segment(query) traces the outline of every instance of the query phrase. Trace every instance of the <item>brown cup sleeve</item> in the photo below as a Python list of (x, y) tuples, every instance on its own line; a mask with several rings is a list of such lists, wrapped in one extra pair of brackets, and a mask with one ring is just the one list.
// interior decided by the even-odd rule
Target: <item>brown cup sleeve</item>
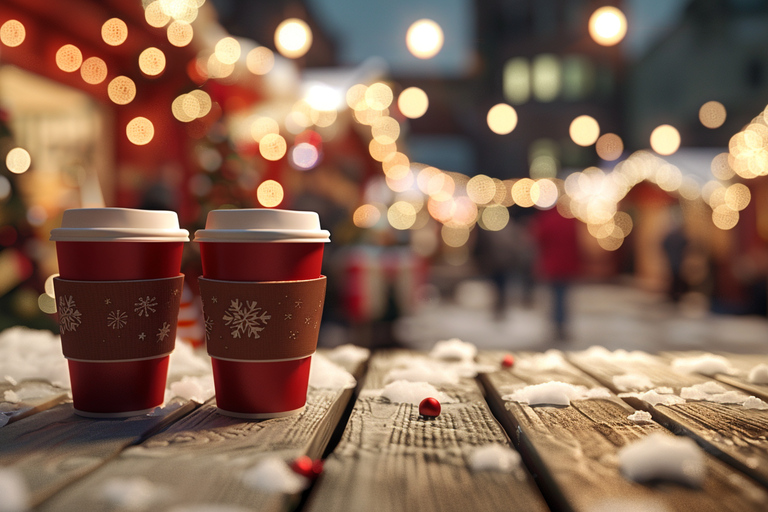
[(178, 314), (184, 277), (180, 275), (172, 278), (147, 280), (115, 281), (79, 281), (54, 278), (54, 286), (63, 352), (66, 358), (89, 361), (110, 361), (144, 359), (168, 354), (174, 349)]
[(250, 282), (221, 281), (203, 278), (199, 279), (204, 314), (206, 343), (209, 355), (224, 359), (248, 361), (288, 360), (309, 356), (315, 352), (323, 308), (326, 286), (325, 275), (317, 279), (296, 281)]

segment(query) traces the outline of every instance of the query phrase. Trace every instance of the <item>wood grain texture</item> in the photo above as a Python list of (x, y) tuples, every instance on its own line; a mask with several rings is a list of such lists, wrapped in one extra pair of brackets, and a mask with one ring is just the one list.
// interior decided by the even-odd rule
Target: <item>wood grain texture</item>
[(136, 443), (190, 412), (195, 407), (191, 402), (175, 400), (163, 409), (159, 409), (153, 414), (126, 419), (112, 420), (94, 420), (75, 415), (71, 403), (60, 405), (21, 420), (0, 429), (0, 458), (2, 465), (19, 471), (25, 480), (30, 492), (32, 505), (36, 505), (68, 485), (94, 470), (116, 456), (127, 447)]
[(713, 457), (706, 456), (707, 478), (701, 490), (670, 483), (644, 485), (627, 480), (620, 472), (617, 455), (620, 448), (655, 432), (671, 434), (657, 423), (637, 424), (627, 418), (635, 410), (616, 397), (572, 401), (570, 406), (534, 406), (513, 402), (505, 402), (501, 397), (513, 390), (526, 385), (556, 380), (577, 384), (594, 380), (587, 376), (577, 377), (573, 375), (575, 369), (569, 365), (558, 368), (534, 370), (534, 365), (525, 368), (526, 355), (518, 355), (514, 369), (482, 375), (481, 380), (486, 387), (488, 400), (507, 431), (515, 433), (514, 439), (531, 470), (535, 473), (553, 511), (591, 511), (603, 506), (607, 510), (618, 510), (631, 504), (653, 510), (659, 509), (681, 511), (762, 511), (768, 500), (768, 493), (754, 482)]
[(399, 358), (427, 357), (401, 351), (377, 353), (371, 361), (364, 388), (355, 405), (340, 443), (332, 455), (327, 459), (324, 473), (310, 495), (306, 508), (311, 511), (418, 511), (523, 510), (533, 512), (546, 510), (546, 506), (528, 474), (521, 468), (511, 473), (485, 471), (471, 472), (466, 459), (473, 449), (491, 444), (508, 444), (508, 438), (492, 416), (474, 379), (463, 378), (459, 384), (438, 387), (453, 399), (453, 403), (443, 403), (441, 415), (432, 420), (420, 418), (417, 405), (391, 403), (379, 395), (387, 372), (396, 367)]
[[(689, 436), (714, 455), (768, 487), (768, 410), (747, 409), (740, 404), (724, 404), (707, 401), (690, 401), (682, 404), (653, 406), (633, 396), (624, 396), (624, 400), (633, 407), (650, 412), (656, 421), (676, 433)], [(618, 393), (626, 390), (617, 388), (613, 380), (613, 376), (631, 373), (647, 375), (656, 386), (670, 386), (678, 396), (682, 388), (710, 381), (706, 376), (675, 371), (668, 363), (675, 357), (689, 357), (702, 354), (691, 352), (666, 353), (665, 357), (653, 358), (642, 364), (633, 364), (630, 370), (620, 363), (586, 357), (577, 353), (570, 355), (570, 359), (584, 370), (595, 376), (603, 385)]]
[(211, 401), (172, 425), (165, 431), (126, 451), (107, 465), (71, 486), (43, 504), (41, 511), (81, 510), (96, 511), (114, 510), (114, 506), (104, 499), (103, 490), (110, 481), (142, 478), (150, 482), (158, 494), (145, 506), (149, 511), (174, 505), (179, 507), (208, 504), (214, 507), (239, 506), (262, 511), (294, 509), (300, 500), (300, 496), (265, 492), (249, 488), (242, 482), (242, 475), (265, 456), (277, 456), (289, 461), (306, 454), (314, 459), (321, 456), (354, 390), (332, 390), (310, 389), (305, 410), (300, 415), (259, 421), (250, 421), (221, 415), (216, 412), (215, 402)]

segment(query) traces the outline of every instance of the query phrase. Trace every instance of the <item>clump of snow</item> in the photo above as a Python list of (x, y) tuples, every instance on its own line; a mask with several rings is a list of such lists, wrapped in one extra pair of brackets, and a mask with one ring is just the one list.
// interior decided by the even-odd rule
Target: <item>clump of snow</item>
[(646, 390), (654, 387), (652, 381), (645, 375), (628, 373), (630, 374), (617, 375), (612, 378), (614, 386), (621, 391), (642, 390)]
[(751, 369), (748, 375), (748, 382), (755, 384), (768, 384), (768, 364), (762, 363), (757, 365)]
[(278, 457), (274, 456), (270, 456), (263, 459), (255, 466), (247, 470), (242, 476), (242, 480), (245, 485), (251, 488), (265, 492), (294, 494), (302, 491), (310, 485), (308, 479), (294, 472), (285, 461)]
[(440, 403), (446, 403), (451, 401), (450, 397), (444, 393), (439, 391), (432, 385), (426, 382), (413, 382), (402, 380), (388, 383), (381, 392), (381, 396), (393, 403), (409, 403), (418, 406), (424, 398), (432, 397), (437, 399)]
[(11, 390), (6, 390), (3, 395), (4, 400), (5, 402), (14, 403), (19, 403), (21, 400), (19, 396), (15, 391)]
[(699, 356), (685, 357), (675, 358), (672, 362), (672, 366), (676, 369), (688, 373), (700, 373), (709, 376), (713, 376), (718, 373), (731, 374), (734, 370), (726, 358), (712, 354), (704, 354)]
[(171, 383), (169, 387), (171, 397), (178, 397), (193, 401), (202, 404), (214, 396), (215, 392), (213, 377), (212, 375), (198, 376), (193, 376), (185, 375), (181, 380)]
[(744, 401), (743, 406), (748, 409), (768, 410), (768, 403), (754, 396), (750, 396)]
[(471, 343), (465, 342), (457, 338), (453, 338), (448, 340), (438, 341), (433, 347), (429, 354), (430, 357), (437, 359), (459, 361), (473, 361), (477, 353), (477, 349), (475, 345)]
[(519, 358), (515, 361), (515, 368), (522, 370), (551, 371), (562, 367), (566, 364), (565, 360), (560, 352), (554, 349), (550, 349), (545, 352), (527, 355)]
[(30, 498), (27, 486), (22, 476), (17, 470), (0, 467), (0, 512), (23, 512), (28, 510)]
[(36, 330), (18, 326), (4, 330), (0, 334), (0, 375), (4, 375), (6, 380), (18, 382), (37, 379), (48, 381), (54, 385), (66, 389), (70, 389), (68, 367), (62, 352), (60, 337), (46, 330)]
[(605, 388), (597, 388), (589, 389), (584, 386), (578, 385), (574, 385), (557, 381), (550, 382), (526, 386), (502, 397), (503, 399), (533, 405), (570, 405), (571, 400), (579, 400), (593, 398), (610, 398), (610, 392)]
[(653, 422), (651, 414), (645, 411), (637, 411), (632, 414), (628, 416), (628, 419), (633, 422), (639, 424), (645, 424)]
[(18, 381), (11, 376), (9, 375), (5, 375), (4, 378), (5, 381), (14, 386), (18, 384)]
[(309, 379), (309, 386), (318, 389), (343, 389), (354, 388), (356, 384), (356, 379), (345, 369), (327, 358), (321, 354), (315, 353), (312, 357)]
[(728, 404), (744, 404), (748, 398), (747, 395), (737, 391), (727, 389), (714, 381), (710, 381), (689, 387), (682, 388), (680, 396), (689, 400), (707, 401)]
[(121, 478), (116, 477), (106, 481), (101, 489), (101, 498), (116, 508), (127, 510), (142, 510), (163, 500), (166, 495), (166, 491), (143, 477)]
[(607, 361), (612, 362), (639, 362), (652, 363), (656, 362), (655, 357), (645, 352), (637, 350), (629, 351), (622, 349), (611, 351), (601, 346), (593, 346), (582, 352), (582, 355), (587, 358)]
[(688, 438), (659, 433), (654, 433), (643, 439), (628, 445), (619, 450), (618, 454), (620, 469), (624, 476), (629, 479), (640, 483), (658, 480), (676, 482), (695, 487), (700, 487), (704, 481), (706, 470), (704, 454), (694, 441)]
[(663, 394), (658, 392), (658, 390), (650, 390), (643, 393), (627, 393), (620, 396), (633, 396), (638, 398), (653, 406), (660, 405), (673, 405), (685, 403), (685, 399), (673, 394)]
[(473, 449), (470, 453), (468, 460), (471, 471), (493, 471), (506, 473), (510, 473), (520, 467), (521, 457), (518, 452), (512, 449), (508, 446), (497, 444), (490, 444)]
[(170, 379), (177, 377), (192, 375), (203, 375), (212, 373), (210, 359), (208, 355), (202, 350), (198, 350), (182, 340), (177, 338), (174, 351), (170, 354), (168, 375)]
[(458, 384), (460, 377), (456, 369), (449, 365), (438, 361), (414, 358), (404, 359), (398, 363), (402, 367), (392, 369), (384, 376), (384, 384), (400, 380), (415, 382), (427, 382), (434, 385)]
[(352, 344), (345, 344), (336, 347), (333, 349), (327, 352), (327, 358), (333, 362), (351, 372), (355, 371), (360, 364), (367, 360), (370, 356), (370, 350), (362, 347), (356, 346)]

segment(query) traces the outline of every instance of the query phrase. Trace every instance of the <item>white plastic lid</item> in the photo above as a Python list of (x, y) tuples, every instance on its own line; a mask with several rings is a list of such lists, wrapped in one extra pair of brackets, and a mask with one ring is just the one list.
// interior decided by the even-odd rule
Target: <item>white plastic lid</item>
[(189, 232), (184, 229), (180, 229), (177, 215), (174, 211), (144, 210), (125, 208), (85, 208), (81, 209), (68, 209), (63, 214), (61, 227), (51, 230), (50, 241), (119, 241), (142, 242), (158, 242), (189, 241)]
[(217, 210), (210, 211), (207, 217), (205, 229), (196, 231), (194, 241), (199, 242), (318, 242), (325, 243), (330, 242), (330, 232), (321, 228), (318, 214), (314, 212), (258, 208), (256, 209), (239, 209)]

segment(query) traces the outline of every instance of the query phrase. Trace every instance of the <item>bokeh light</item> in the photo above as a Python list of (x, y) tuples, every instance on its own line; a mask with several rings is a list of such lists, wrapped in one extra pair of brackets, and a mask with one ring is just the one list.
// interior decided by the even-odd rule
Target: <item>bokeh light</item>
[(262, 138), (269, 134), (279, 134), (279, 126), (276, 120), (269, 117), (258, 117), (251, 125), (251, 135), (256, 142), (260, 142)]
[(508, 210), (505, 206), (498, 205), (492, 205), (484, 209), (481, 215), (480, 220), (481, 227), (489, 231), (499, 231), (505, 228), (509, 222), (510, 215)]
[(622, 156), (624, 149), (624, 145), (620, 136), (612, 133), (606, 133), (598, 138), (596, 144), (596, 152), (601, 159), (608, 161), (614, 161)]
[(711, 163), (711, 172), (715, 178), (725, 181), (730, 179), (735, 175), (735, 171), (731, 167), (729, 163), (729, 153), (720, 153), (714, 157)]
[(57, 65), (62, 71), (69, 72), (73, 72), (78, 70), (82, 63), (82, 53), (77, 47), (71, 44), (68, 44), (63, 46), (57, 51), (55, 60)]
[(124, 76), (119, 76), (111, 80), (107, 88), (108, 95), (111, 101), (119, 105), (125, 105), (131, 102), (135, 98), (136, 92), (136, 86), (132, 79)]
[(215, 54), (217, 59), (224, 64), (230, 65), (236, 63), (240, 57), (241, 53), (241, 47), (238, 41), (232, 37), (224, 37), (217, 42), (215, 46)]
[(389, 107), (392, 103), (394, 97), (392, 89), (387, 85), (378, 81), (367, 88), (364, 95), (365, 101), (369, 108), (376, 110), (383, 110)]
[(722, 204), (713, 209), (712, 216), (712, 221), (716, 227), (722, 230), (730, 230), (738, 224), (739, 216), (738, 211), (733, 210), (725, 204)]
[(140, 116), (130, 120), (126, 127), (126, 133), (130, 142), (136, 145), (146, 145), (154, 138), (154, 126), (150, 120)]
[(194, 21), (198, 14), (198, 9), (199, 5), (197, 0), (159, 0), (160, 7), (163, 13), (176, 20), (184, 21), (190, 23)]
[(546, 209), (554, 206), (557, 201), (559, 193), (557, 186), (554, 182), (548, 179), (543, 179), (537, 181), (532, 184), (529, 193), (530, 199), (537, 207)]
[(390, 117), (381, 117), (374, 121), (371, 126), (371, 130), (373, 138), (382, 144), (388, 144), (396, 142), (400, 134), (400, 125), (396, 120)]
[(468, 197), (475, 203), (479, 205), (483, 205), (492, 201), (496, 194), (496, 185), (493, 180), (493, 179), (485, 175), (480, 174), (473, 177), (467, 182), (466, 190)]
[(262, 75), (266, 74), (273, 69), (275, 61), (274, 54), (269, 48), (262, 46), (251, 49), (246, 57), (246, 65), (250, 72), (258, 75)]
[(196, 98), (192, 97), (187, 94), (181, 94), (173, 100), (171, 107), (173, 116), (178, 120), (182, 122), (190, 122), (195, 119), (196, 119), (199, 112), (199, 103)]
[(369, 204), (364, 204), (357, 208), (353, 214), (353, 222), (355, 226), (365, 229), (371, 228), (377, 224), (381, 217), (381, 212), (376, 206)]
[(666, 125), (661, 125), (654, 129), (650, 137), (650, 144), (652, 149), (658, 154), (666, 156), (673, 154), (679, 149), (681, 142), (680, 134), (677, 129), (670, 125), (664, 124)]
[(7, 153), (5, 162), (9, 171), (16, 174), (21, 174), (27, 171), (31, 165), (31, 156), (25, 149), (18, 147), (12, 149)]
[(287, 144), (285, 139), (277, 133), (269, 133), (262, 137), (259, 142), (259, 151), (262, 157), (271, 161), (276, 161), (282, 158), (287, 153)]
[(458, 248), (463, 246), (468, 242), (470, 234), (470, 229), (464, 226), (454, 227), (446, 225), (443, 225), (441, 229), (441, 236), (446, 246)]
[(111, 18), (102, 25), (101, 34), (103, 41), (107, 44), (113, 46), (117, 46), (125, 42), (128, 36), (128, 28), (125, 22), (118, 18)]
[(204, 91), (200, 89), (196, 89), (187, 94), (196, 99), (198, 103), (199, 109), (197, 117), (203, 117), (207, 115), (211, 110), (212, 106), (212, 101), (210, 95)]
[(280, 54), (287, 58), (295, 59), (301, 57), (307, 53), (311, 46), (312, 42), (312, 33), (310, 27), (303, 20), (296, 18), (290, 18), (280, 23), (277, 28), (275, 34), (275, 44), (277, 49)]
[(429, 104), (428, 96), (423, 90), (417, 87), (409, 87), (402, 91), (398, 97), (398, 101), (397, 104), (400, 111), (404, 116), (413, 119), (421, 118), (427, 111)]
[(723, 125), (727, 116), (726, 110), (722, 103), (715, 101), (709, 101), (702, 105), (699, 111), (699, 120), (704, 126), (711, 129), (715, 129)]
[(406, 35), (406, 44), (409, 51), (416, 57), (422, 59), (429, 59), (437, 55), (443, 46), (444, 38), (443, 32), (440, 26), (432, 20), (428, 19), (420, 19), (412, 24), (408, 29)]
[(600, 128), (598, 123), (593, 117), (586, 115), (582, 115), (575, 118), (571, 123), (569, 129), (569, 133), (572, 140), (578, 145), (586, 147), (594, 144), (598, 139), (600, 132)]
[(12, 19), (7, 21), (0, 26), (0, 42), (9, 47), (16, 47), (20, 45), (24, 42), (26, 35), (26, 30), (23, 24), (17, 20)]
[(416, 220), (416, 210), (411, 203), (404, 201), (397, 201), (391, 205), (387, 212), (387, 219), (389, 223), (394, 229), (401, 230), (406, 230), (412, 227)]
[(734, 183), (725, 189), (724, 204), (734, 211), (742, 211), (748, 206), (751, 200), (751, 193), (748, 187), (741, 183)]
[(487, 116), (487, 123), (490, 129), (495, 133), (501, 135), (505, 135), (511, 133), (517, 125), (518, 117), (514, 108), (508, 104), (500, 103), (489, 109)]
[(194, 31), (191, 24), (181, 21), (174, 21), (167, 26), (167, 37), (169, 42), (176, 47), (183, 47), (188, 45), (192, 40), (194, 36)]
[(160, 1), (157, 0), (147, 5), (144, 11), (145, 21), (151, 26), (157, 28), (164, 27), (171, 19), (171, 17), (163, 12)]
[(226, 64), (220, 61), (215, 53), (210, 55), (207, 61), (206, 66), (207, 75), (212, 78), (218, 79), (227, 78), (234, 72), (235, 66), (234, 64)]
[(257, 199), (262, 206), (270, 208), (278, 206), (284, 200), (284, 191), (282, 185), (276, 181), (272, 180), (266, 180), (260, 184), (257, 189)]
[(156, 76), (164, 71), (166, 64), (166, 58), (164, 53), (159, 49), (154, 47), (150, 47), (141, 52), (139, 59), (139, 67), (143, 73), (149, 76)]
[(367, 86), (362, 84), (355, 84), (347, 90), (345, 98), (349, 107), (356, 111), (363, 111), (369, 108), (365, 99), (365, 95), (367, 90)]
[(291, 161), (295, 167), (301, 170), (306, 170), (311, 169), (317, 165), (319, 161), (319, 153), (317, 148), (312, 144), (305, 142), (301, 142), (294, 146), (291, 151)]
[(592, 14), (589, 20), (589, 32), (594, 41), (603, 46), (612, 46), (617, 44), (625, 37), (627, 30), (627, 21), (625, 15), (618, 8), (611, 6), (606, 6), (598, 9)]
[(520, 206), (525, 208), (534, 206), (534, 202), (531, 196), (531, 190), (535, 182), (529, 178), (524, 178), (515, 182), (511, 190), (512, 197), (515, 203)]
[(83, 62), (80, 68), (81, 77), (87, 84), (97, 84), (101, 83), (106, 79), (107, 73), (107, 66), (103, 59), (96, 57), (90, 57)]

